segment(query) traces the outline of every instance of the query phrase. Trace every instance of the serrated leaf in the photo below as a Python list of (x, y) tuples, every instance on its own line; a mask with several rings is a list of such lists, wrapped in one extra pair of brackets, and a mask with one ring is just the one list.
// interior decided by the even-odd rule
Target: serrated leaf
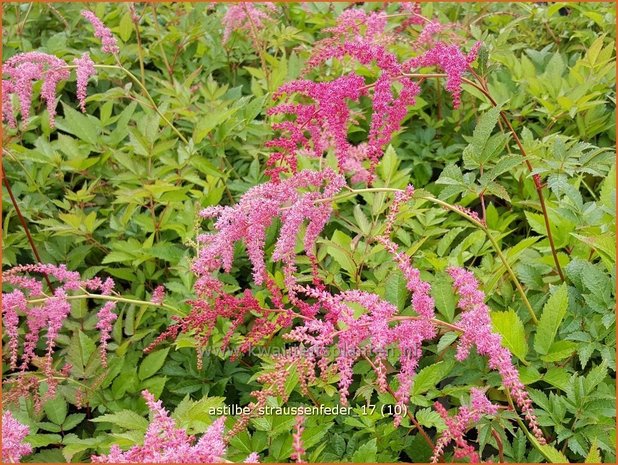
[(82, 114), (67, 105), (63, 103), (64, 118), (58, 118), (56, 122), (57, 127), (60, 129), (76, 136), (80, 139), (91, 144), (95, 145), (98, 143), (100, 126), (97, 126), (98, 120), (92, 116)]
[(141, 363), (138, 372), (138, 376), (140, 380), (146, 379), (154, 375), (162, 367), (169, 352), (169, 347), (161, 350), (153, 352), (146, 356)]
[(440, 362), (426, 367), (419, 371), (415, 377), (413, 382), (412, 393), (414, 396), (419, 395), (438, 385), (439, 382), (452, 370), (453, 362), (440, 361)]
[(541, 360), (548, 362), (554, 362), (562, 360), (570, 356), (577, 350), (578, 344), (572, 341), (560, 340), (562, 341), (555, 341), (550, 347), (547, 354), (541, 356)]
[(387, 279), (385, 285), (385, 299), (389, 302), (397, 306), (400, 311), (404, 309), (408, 295), (407, 284), (405, 278), (401, 272), (397, 269), (392, 272)]
[(586, 376), (584, 382), (584, 386), (587, 394), (589, 394), (604, 380), (607, 375), (607, 367), (605, 363), (601, 363), (600, 365), (591, 369)]
[(599, 450), (597, 444), (597, 440), (598, 439), (594, 438), (591, 445), (590, 450), (587, 455), (584, 463), (600, 463), (602, 462), (602, 458)]
[(518, 358), (525, 363), (525, 358), (528, 352), (528, 345), (526, 339), (524, 327), (519, 317), (515, 311), (511, 309), (504, 312), (491, 312), (491, 318), (494, 329), (502, 336), (502, 344), (507, 348)]
[(493, 107), (481, 115), (477, 123), (472, 136), (467, 147), (463, 150), (463, 160), (465, 168), (477, 168), (485, 163), (482, 157), (484, 149), (497, 123), (500, 112), (500, 107)]
[(534, 346), (536, 352), (542, 355), (548, 354), (550, 348), (553, 343), (561, 322), (566, 314), (568, 306), (568, 296), (567, 287), (564, 282), (550, 297), (543, 308), (543, 312), (539, 321), (535, 337)]
[(46, 414), (48, 419), (52, 422), (57, 425), (62, 425), (67, 415), (68, 411), (68, 406), (66, 401), (63, 396), (58, 394), (55, 398), (47, 401), (44, 406), (44, 410)]
[(361, 204), (356, 204), (353, 210), (354, 217), (359, 228), (365, 235), (369, 235), (371, 231), (371, 225), (365, 214), (362, 210)]
[(92, 422), (107, 422), (128, 430), (136, 430), (145, 432), (149, 424), (147, 420), (135, 412), (127, 409), (111, 414), (107, 414), (91, 419)]
[(414, 413), (414, 416), (420, 425), (429, 428), (437, 428), (438, 432), (442, 431), (447, 427), (444, 421), (436, 411), (430, 408), (426, 408), (418, 410)]
[(453, 321), (457, 301), (455, 295), (452, 291), (452, 287), (450, 281), (446, 278), (446, 274), (438, 274), (432, 284), (431, 293), (438, 311), (443, 315), (448, 323)]
[(366, 442), (362, 445), (355, 451), (350, 460), (353, 463), (375, 463), (377, 458), (377, 442), (376, 437)]
[(538, 447), (546, 458), (553, 463), (569, 463), (569, 462), (565, 455), (561, 452), (556, 449), (552, 446), (548, 444), (542, 445), (537, 443)]

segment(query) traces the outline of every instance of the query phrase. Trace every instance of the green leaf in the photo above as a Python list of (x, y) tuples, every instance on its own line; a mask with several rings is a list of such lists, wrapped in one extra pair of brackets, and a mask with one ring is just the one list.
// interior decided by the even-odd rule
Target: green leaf
[(84, 414), (79, 413), (75, 413), (75, 414), (68, 415), (62, 424), (62, 427), (63, 431), (68, 431), (75, 427), (83, 421), (86, 415)]
[(541, 356), (541, 360), (548, 362), (555, 362), (567, 358), (573, 354), (577, 350), (578, 344), (572, 341), (560, 340), (561, 341), (556, 341), (551, 345), (547, 354)]
[(127, 42), (131, 35), (133, 31), (133, 24), (131, 18), (131, 14), (128, 12), (123, 15), (120, 21), (119, 25), (118, 30), (119, 35), (123, 42)]
[(505, 312), (491, 312), (491, 318), (494, 329), (502, 336), (502, 344), (507, 348), (518, 358), (525, 363), (525, 358), (528, 352), (528, 345), (526, 340), (524, 326), (516, 312), (511, 309)]
[(455, 295), (452, 291), (451, 281), (446, 278), (446, 273), (438, 274), (432, 283), (431, 293), (438, 311), (443, 315), (448, 322), (452, 322), (454, 317), (456, 305), (457, 301)]
[(46, 414), (48, 419), (52, 422), (57, 425), (62, 425), (67, 415), (68, 411), (68, 406), (66, 401), (62, 395), (58, 395), (53, 399), (47, 401), (44, 406), (44, 410)]
[(559, 327), (567, 311), (568, 305), (568, 293), (566, 284), (564, 282), (550, 297), (543, 308), (543, 312), (540, 319), (535, 337), (534, 346), (536, 352), (543, 355), (548, 354), (553, 343)]
[(367, 442), (362, 445), (355, 451), (350, 460), (353, 463), (375, 463), (377, 458), (377, 439), (373, 438)]
[(84, 115), (63, 103), (64, 118), (58, 118), (56, 122), (57, 127), (62, 130), (74, 135), (80, 139), (91, 144), (96, 145), (98, 142), (100, 129), (100, 125), (95, 124), (95, 120), (98, 124), (98, 119), (88, 115)]
[(591, 445), (590, 450), (587, 455), (584, 463), (600, 463), (602, 462), (602, 458), (599, 450), (597, 446), (597, 440), (598, 439), (594, 438)]
[(403, 310), (408, 296), (408, 292), (405, 278), (399, 269), (392, 272), (388, 277), (385, 284), (385, 299), (398, 307), (399, 311)]
[(569, 462), (565, 455), (561, 452), (556, 449), (552, 446), (548, 444), (542, 445), (537, 442), (537, 446), (539, 449), (551, 463), (569, 463)]
[(493, 130), (497, 123), (500, 112), (500, 107), (493, 107), (480, 116), (468, 146), (463, 150), (463, 159), (465, 168), (476, 168), (483, 165), (486, 161), (483, 156), (483, 152)]
[(149, 422), (144, 418), (135, 412), (130, 410), (122, 410), (116, 413), (103, 415), (92, 419), (91, 422), (104, 422), (112, 424), (128, 430), (136, 430), (145, 432), (148, 427)]
[(146, 379), (152, 376), (162, 367), (169, 352), (169, 348), (165, 348), (165, 349), (153, 352), (145, 357), (141, 363), (138, 372), (138, 376), (140, 380)]
[(586, 376), (584, 381), (584, 385), (586, 393), (590, 394), (605, 378), (607, 375), (607, 365), (603, 362), (598, 366), (590, 370)]
[(25, 438), (25, 442), (30, 444), (34, 448), (44, 447), (53, 444), (60, 444), (62, 441), (62, 437), (58, 434), (32, 434), (34, 435), (29, 435)]
[(417, 395), (421, 394), (436, 386), (452, 369), (454, 362), (450, 361), (441, 361), (437, 363), (426, 367), (419, 371), (415, 377), (412, 389), (412, 394)]
[(353, 209), (353, 213), (357, 224), (359, 228), (363, 234), (368, 235), (371, 233), (371, 225), (367, 217), (363, 211), (361, 205), (357, 204)]

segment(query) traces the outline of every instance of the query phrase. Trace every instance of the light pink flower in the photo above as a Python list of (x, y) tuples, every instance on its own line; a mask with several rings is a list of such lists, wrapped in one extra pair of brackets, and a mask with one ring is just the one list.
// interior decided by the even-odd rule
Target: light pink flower
[(3, 105), (3, 119), (12, 126), (16, 125), (16, 114), (10, 100), (12, 95), (16, 95), (19, 99), (23, 125), (27, 124), (29, 117), (33, 86), (34, 82), (42, 80), (41, 97), (45, 101), (49, 115), (50, 126), (54, 126), (56, 110), (56, 89), (59, 82), (68, 79), (70, 74), (64, 61), (54, 56), (40, 52), (29, 52), (15, 55), (7, 60), (3, 65), (3, 74), (7, 76), (8, 80), (3, 81)]
[[(2, 315), (9, 339), (10, 361), (10, 369), (18, 369), (19, 325), (20, 316), (25, 317), (27, 330), (24, 339), (19, 373), (15, 383), (21, 386), (26, 386), (26, 378), (29, 373), (28, 368), (37, 356), (36, 350), (42, 331), (45, 331), (46, 349), (43, 368), (48, 386), (45, 398), (53, 397), (58, 383), (53, 366), (53, 356), (56, 343), (63, 325), (71, 312), (70, 293), (82, 288), (93, 291), (99, 291), (104, 295), (111, 294), (115, 283), (110, 277), (103, 281), (99, 278), (88, 280), (81, 280), (79, 273), (69, 271), (65, 265), (34, 264), (16, 266), (2, 273), (2, 282), (14, 288), (11, 292), (3, 293)], [(113, 322), (117, 317), (113, 312), (116, 302), (110, 301), (103, 305), (98, 314), (97, 328), (100, 332), (101, 344), (100, 348), (102, 364), (106, 365), (106, 349)], [(56, 280), (53, 293), (44, 297), (42, 280), (35, 278), (30, 274), (39, 274)], [(41, 300), (40, 304), (28, 303), (29, 299)]]
[(81, 15), (90, 22), (94, 29), (96, 37), (102, 40), (102, 51), (111, 54), (115, 54), (119, 52), (119, 48), (117, 42), (110, 29), (91, 11), (87, 10), (82, 10)]
[(84, 53), (81, 58), (75, 58), (74, 63), (77, 67), (76, 73), (77, 77), (77, 95), (81, 110), (85, 113), (86, 112), (85, 101), (87, 93), (87, 84), (89, 79), (96, 74), (94, 63), (90, 58), (89, 53)]
[(109, 454), (91, 456), (92, 462), (99, 463), (221, 463), (226, 452), (226, 447), (223, 437), (225, 416), (218, 418), (197, 441), (195, 437), (187, 434), (185, 430), (177, 427), (175, 422), (163, 406), (161, 401), (155, 401), (154, 396), (147, 391), (143, 391), (142, 393), (150, 410), (152, 418), (144, 437), (143, 444), (134, 446), (124, 452), (116, 445), (112, 445)]
[(230, 4), (222, 21), (224, 26), (223, 43), (228, 41), (233, 31), (244, 30), (249, 32), (252, 36), (263, 27), (265, 21), (272, 20), (272, 13), (277, 10), (275, 4), (269, 2), (259, 3), (244, 2), (242, 3)]
[(159, 304), (163, 303), (164, 297), (165, 299), (165, 287), (162, 285), (158, 285), (155, 289), (152, 294), (151, 301), (154, 303)]
[(459, 296), (458, 306), (463, 310), (458, 326), (465, 331), (460, 337), (456, 357), (460, 361), (466, 359), (472, 346), (476, 346), (477, 352), (488, 358), (490, 368), (498, 370), (501, 376), (503, 384), (509, 391), (513, 398), (524, 414), (533, 433), (541, 444), (545, 444), (543, 433), (540, 429), (532, 406), (532, 402), (519, 377), (519, 372), (512, 362), (510, 351), (501, 345), (501, 336), (492, 330), (489, 306), (484, 303), (485, 295), (478, 287), (478, 283), (471, 272), (457, 267), (452, 267), (447, 270), (453, 280), (455, 290)]
[(29, 434), (29, 428), (16, 420), (10, 411), (4, 411), (2, 418), (2, 463), (19, 463), (22, 457), (32, 452), (32, 446), (24, 441), (25, 437)]

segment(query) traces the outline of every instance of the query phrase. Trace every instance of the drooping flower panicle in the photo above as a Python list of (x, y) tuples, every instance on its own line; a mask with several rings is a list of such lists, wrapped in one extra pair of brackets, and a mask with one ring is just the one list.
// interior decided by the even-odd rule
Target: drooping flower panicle
[(441, 403), (435, 402), (434, 407), (443, 419), (447, 426), (436, 443), (431, 460), (433, 463), (437, 463), (445, 448), (451, 441), (455, 441), (455, 447), (454, 458), (457, 459), (468, 457), (472, 463), (476, 463), (480, 462), (479, 456), (473, 446), (469, 444), (465, 438), (465, 434), (468, 428), (479, 421), (485, 415), (495, 415), (498, 410), (498, 406), (490, 402), (485, 395), (482, 389), (476, 388), (472, 388), (470, 394), (470, 405), (460, 407), (457, 414), (451, 417)]
[(81, 110), (85, 113), (86, 112), (85, 101), (87, 93), (87, 84), (90, 78), (96, 74), (94, 63), (91, 59), (88, 53), (84, 53), (81, 58), (75, 58), (74, 63), (77, 67), (76, 73), (77, 79), (77, 95)]
[(532, 406), (532, 402), (519, 376), (519, 372), (512, 362), (512, 356), (509, 350), (503, 346), (501, 336), (492, 330), (489, 307), (484, 303), (485, 295), (478, 287), (478, 283), (472, 272), (456, 267), (452, 267), (447, 270), (454, 281), (453, 285), (459, 297), (458, 306), (464, 311), (458, 324), (464, 331), (460, 337), (456, 356), (457, 360), (462, 361), (468, 357), (471, 347), (475, 346), (478, 353), (487, 357), (490, 368), (498, 370), (504, 385), (524, 414), (533, 433), (541, 444), (546, 443), (543, 434), (540, 429)]
[(82, 10), (81, 15), (90, 22), (94, 29), (95, 37), (101, 39), (102, 43), (102, 51), (111, 54), (116, 54), (120, 51), (116, 39), (110, 29), (91, 11), (87, 10)]
[[(2, 274), (3, 282), (14, 288), (11, 292), (3, 293), (2, 313), (4, 326), (9, 337), (10, 369), (18, 369), (19, 329), (20, 315), (25, 317), (28, 330), (25, 334), (19, 376), (15, 381), (18, 385), (24, 381), (28, 374), (28, 368), (36, 356), (35, 352), (41, 331), (45, 330), (46, 350), (44, 364), (44, 370), (48, 387), (45, 398), (53, 397), (58, 383), (53, 370), (53, 357), (55, 345), (61, 329), (71, 310), (69, 296), (77, 290), (97, 291), (106, 297), (113, 292), (114, 282), (110, 277), (105, 280), (98, 278), (82, 280), (79, 274), (68, 270), (66, 265), (34, 264), (13, 267)], [(106, 366), (106, 349), (113, 323), (117, 317), (113, 311), (117, 302), (109, 301), (102, 306), (98, 313), (98, 322), (96, 326), (100, 331), (100, 347), (102, 364)], [(53, 278), (57, 282), (51, 296), (44, 294), (41, 280), (29, 275), (37, 274)], [(30, 303), (29, 300), (36, 300), (38, 303)]]
[(21, 115), (24, 126), (28, 123), (30, 108), (32, 98), (33, 86), (36, 81), (42, 81), (41, 97), (46, 103), (49, 116), (50, 127), (54, 125), (56, 110), (56, 90), (59, 83), (69, 78), (70, 74), (64, 61), (52, 55), (40, 52), (29, 52), (15, 55), (7, 60), (3, 65), (3, 74), (9, 79), (3, 80), (3, 119), (12, 127), (16, 127), (16, 113), (11, 101), (12, 96), (16, 95), (19, 100)]

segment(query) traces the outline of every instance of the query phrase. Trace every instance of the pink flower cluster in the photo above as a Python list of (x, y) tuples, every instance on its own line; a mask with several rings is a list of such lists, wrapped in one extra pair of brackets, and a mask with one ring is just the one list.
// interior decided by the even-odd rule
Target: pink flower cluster
[[(288, 116), (287, 120), (274, 122), (273, 127), (281, 135), (265, 145), (275, 149), (268, 162), (268, 173), (275, 177), (286, 171), (296, 173), (298, 157), (305, 155), (322, 158), (331, 148), (337, 157), (339, 171), (352, 174), (352, 182), (372, 183), (375, 167), (395, 132), (399, 130), (407, 114), (407, 108), (413, 104), (421, 90), (418, 84), (405, 74), (415, 68), (438, 66), (447, 74), (446, 88), (453, 96), (454, 106), (459, 107), (463, 75), (476, 56), (480, 43), (466, 56), (457, 45), (447, 45), (442, 42), (433, 43), (433, 36), (447, 27), (436, 21), (427, 22), (417, 41), (417, 45), (431, 45), (431, 49), (402, 63), (388, 48), (394, 40), (394, 36), (386, 31), (386, 15), (382, 13), (368, 13), (361, 9), (347, 9), (339, 16), (336, 26), (326, 29), (333, 36), (317, 42), (307, 63), (305, 74), (333, 60), (337, 60), (345, 64), (350, 59), (366, 67), (377, 68), (377, 79), (369, 81), (354, 72), (328, 81), (318, 82), (302, 79), (283, 85), (275, 94), (275, 98), (297, 94), (297, 101), (283, 101), (268, 111), (270, 116)], [(354, 104), (360, 104), (361, 96), (371, 99), (371, 113), (367, 118), (370, 122), (366, 141), (359, 144), (349, 143), (348, 134), (364, 115), (351, 109)], [(412, 9), (412, 18), (421, 19), (416, 6)]]
[[(13, 128), (17, 127), (17, 111), (12, 101), (14, 95), (18, 98), (21, 112), (22, 124), (26, 125), (30, 115), (30, 107), (32, 99), (33, 86), (36, 81), (42, 81), (41, 97), (46, 103), (50, 126), (54, 128), (57, 103), (56, 98), (56, 91), (59, 83), (70, 78), (70, 72), (66, 62), (55, 56), (40, 52), (28, 52), (18, 54), (10, 58), (3, 64), (2, 71), (6, 78), (2, 82), (2, 119)], [(84, 53), (81, 57), (73, 60), (76, 70), (77, 96), (81, 110), (85, 112), (85, 101), (87, 93), (87, 83), (96, 73), (95, 66), (88, 53)], [(95, 36), (102, 39), (102, 50), (107, 53), (116, 54), (119, 50), (116, 40), (110, 30), (90, 11), (85, 10), (81, 14), (95, 27)]]
[(2, 416), (2, 463), (19, 463), (22, 457), (32, 452), (32, 446), (24, 441), (25, 437), (29, 434), (29, 428), (16, 420), (10, 411), (5, 411)]
[[(75, 291), (97, 291), (104, 296), (111, 295), (115, 283), (110, 277), (104, 281), (99, 278), (81, 280), (79, 274), (68, 270), (65, 265), (36, 264), (16, 266), (2, 274), (2, 281), (14, 288), (11, 292), (3, 293), (2, 313), (4, 327), (9, 337), (10, 369), (18, 369), (19, 329), (20, 315), (25, 316), (27, 330), (24, 340), (20, 368), (20, 375), (17, 379), (17, 384), (26, 377), (29, 365), (36, 356), (35, 350), (42, 330), (46, 330), (46, 349), (44, 369), (49, 387), (45, 397), (53, 397), (57, 384), (54, 378), (53, 359), (54, 348), (61, 329), (71, 310), (70, 294)], [(101, 360), (105, 366), (106, 360), (106, 348), (113, 323), (118, 316), (112, 312), (117, 302), (109, 301), (99, 309), (97, 327), (100, 331)], [(51, 295), (45, 294), (42, 281), (29, 275), (33, 273), (56, 279), (57, 283)]]
[[(269, 2), (258, 3), (244, 2), (242, 3), (236, 3), (229, 6), (223, 18), (224, 29), (223, 42), (227, 42), (231, 36), (232, 32), (239, 30), (247, 30), (254, 40), (256, 39), (255, 34), (262, 28), (265, 21), (272, 20), (271, 14), (276, 11), (276, 4)], [(263, 8), (259, 8), (260, 4)]]
[(302, 457), (305, 452), (303, 443), (302, 438), (302, 434), (304, 430), (304, 424), (305, 418), (302, 416), (297, 416), (295, 420), (295, 427), (293, 435), (293, 452), (290, 458), (298, 463), (302, 463)]
[[(273, 261), (282, 261), (289, 277), (294, 269), (295, 248), (297, 237), (304, 222), (307, 222), (304, 240), (304, 250), (309, 255), (313, 255), (313, 247), (317, 238), (330, 216), (332, 208), (329, 202), (322, 201), (336, 195), (346, 182), (342, 177), (328, 168), (320, 172), (305, 170), (288, 179), (278, 182), (269, 182), (252, 188), (244, 194), (238, 203), (232, 207), (208, 207), (199, 214), (204, 218), (216, 218), (215, 225), (216, 233), (204, 234), (197, 238), (200, 245), (199, 254), (193, 265), (194, 272), (200, 277), (209, 278), (211, 273), (222, 267), (227, 272), (231, 271), (234, 255), (234, 245), (236, 241), (244, 241), (249, 258), (253, 266), (253, 279), (257, 285), (263, 284), (267, 276), (264, 254), (264, 249), (267, 229), (277, 217), (282, 221), (281, 231), (272, 256)], [(204, 283), (200, 280), (197, 284), (198, 288)], [(316, 190), (300, 192), (312, 188)]]
[(13, 95), (17, 96), (19, 100), (22, 119), (25, 125), (29, 119), (33, 88), (34, 83), (39, 80), (43, 81), (41, 89), (41, 98), (45, 100), (49, 116), (50, 126), (54, 126), (56, 110), (56, 88), (60, 82), (69, 78), (70, 74), (64, 61), (54, 56), (40, 52), (29, 52), (15, 55), (7, 60), (3, 65), (3, 74), (9, 78), (2, 81), (2, 94), (3, 120), (8, 122), (9, 126), (16, 127), (16, 113), (11, 100)]
[(532, 402), (520, 379), (518, 370), (512, 363), (510, 351), (501, 344), (501, 336), (492, 330), (489, 307), (484, 303), (485, 295), (478, 287), (478, 283), (471, 272), (457, 267), (450, 267), (448, 272), (454, 281), (454, 287), (459, 297), (458, 307), (464, 311), (458, 324), (464, 331), (460, 337), (456, 356), (457, 360), (462, 361), (468, 357), (471, 347), (475, 346), (478, 353), (487, 357), (490, 368), (498, 370), (504, 385), (524, 414), (533, 433), (541, 444), (545, 444), (544, 436), (540, 429), (532, 406)]
[(483, 390), (478, 388), (472, 388), (470, 395), (470, 405), (460, 407), (458, 412), (454, 417), (450, 417), (446, 409), (438, 402), (434, 403), (434, 407), (446, 424), (446, 428), (436, 443), (431, 460), (433, 463), (437, 463), (443, 453), (445, 448), (451, 441), (455, 442), (454, 458), (457, 459), (468, 457), (472, 463), (479, 463), (480, 459), (473, 446), (469, 444), (465, 438), (465, 435), (468, 428), (481, 419), (483, 415), (495, 415), (498, 410), (498, 406), (491, 403), (485, 395)]
[(88, 10), (84, 10), (80, 14), (90, 22), (94, 29), (96, 37), (102, 40), (102, 51), (111, 54), (115, 54), (119, 52), (119, 48), (117, 42), (110, 29), (92, 12)]
[(476, 59), (481, 43), (477, 42), (468, 54), (464, 54), (458, 46), (454, 45), (449, 45), (443, 42), (436, 42), (432, 48), (419, 56), (408, 61), (404, 67), (408, 70), (436, 66), (443, 70), (447, 75), (446, 88), (451, 94), (453, 98), (453, 107), (458, 108), (461, 101), (462, 83), (464, 73), (468, 70), (470, 64)]
[[(183, 429), (177, 427), (175, 421), (169, 416), (169, 412), (163, 407), (161, 401), (156, 401), (153, 395), (147, 391), (143, 391), (142, 394), (151, 413), (152, 419), (146, 431), (142, 445), (137, 445), (123, 452), (118, 445), (112, 445), (109, 454), (91, 456), (92, 462), (97, 463), (222, 463), (226, 452), (226, 445), (223, 438), (225, 417), (221, 417), (214, 421), (203, 435), (198, 439), (190, 435)], [(259, 463), (257, 454), (252, 453), (247, 459), (245, 463)]]
[[(400, 126), (407, 113), (407, 107), (413, 104), (421, 89), (415, 82), (403, 75), (403, 68), (395, 55), (386, 49), (394, 38), (386, 32), (386, 15), (382, 13), (368, 13), (360, 9), (348, 9), (341, 14), (335, 27), (327, 29), (333, 36), (319, 42), (315, 47), (306, 65), (306, 73), (323, 65), (329, 60), (336, 59), (341, 61), (349, 57), (364, 66), (374, 66), (380, 71), (377, 80), (369, 85), (365, 78), (353, 72), (329, 81), (319, 82), (303, 79), (291, 82), (281, 87), (275, 96), (298, 94), (312, 100), (308, 103), (281, 103), (269, 111), (269, 115), (288, 115), (294, 119), (275, 123), (272, 128), (281, 132), (281, 136), (266, 145), (278, 149), (269, 160), (270, 176), (286, 171), (295, 172), (298, 156), (307, 154), (321, 158), (330, 149), (334, 150), (340, 171), (352, 173), (352, 182), (372, 182), (373, 172), (385, 146)], [(356, 146), (348, 141), (348, 132), (357, 122), (358, 117), (351, 112), (350, 103), (357, 102), (363, 96), (369, 97), (372, 102), (369, 133), (366, 142)], [(363, 166), (365, 161), (369, 162), (369, 166)]]
[(74, 63), (77, 67), (76, 71), (77, 81), (77, 95), (81, 110), (85, 113), (86, 112), (85, 101), (87, 93), (87, 84), (90, 78), (96, 74), (94, 63), (91, 59), (88, 53), (84, 53), (81, 58), (75, 58)]

